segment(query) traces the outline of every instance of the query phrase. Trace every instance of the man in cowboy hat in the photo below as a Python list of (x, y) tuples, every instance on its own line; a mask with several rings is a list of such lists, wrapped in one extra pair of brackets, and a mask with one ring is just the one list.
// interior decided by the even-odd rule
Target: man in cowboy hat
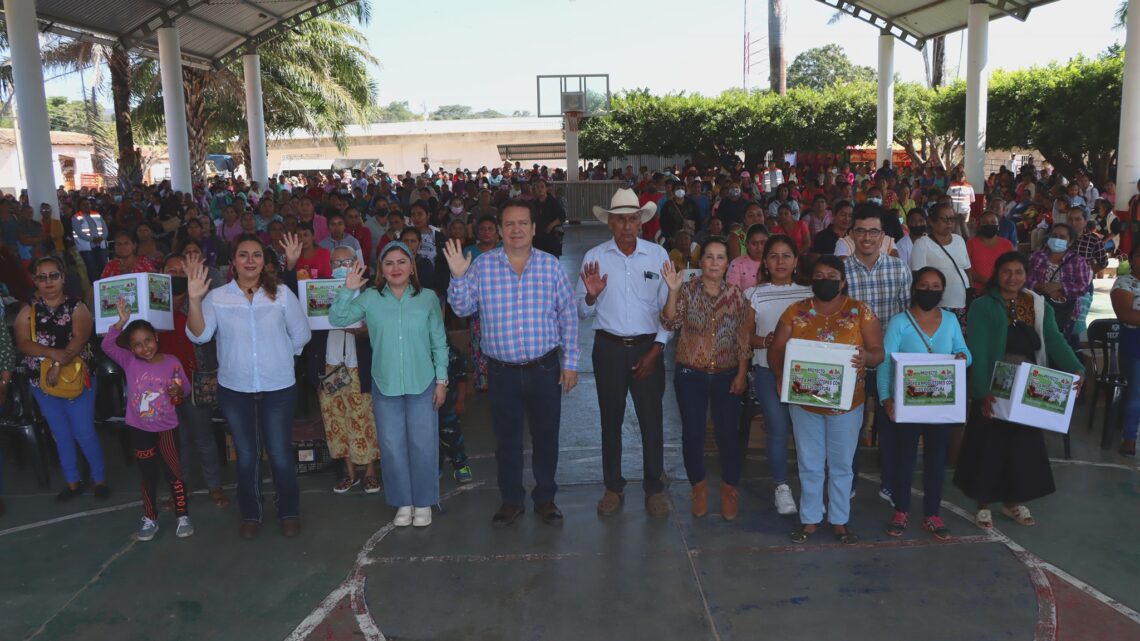
[(669, 256), (660, 245), (640, 238), (642, 225), (656, 214), (656, 203), (640, 205), (637, 194), (629, 189), (619, 189), (612, 199), (609, 208), (594, 206), (593, 215), (610, 227), (614, 238), (589, 250), (585, 255), (576, 294), (579, 317), (594, 318), (595, 339), (592, 357), (601, 416), (602, 436), (602, 461), (605, 493), (597, 505), (599, 514), (608, 515), (617, 511), (623, 502), (625, 481), (621, 471), (622, 449), (622, 429), (627, 393), (632, 397), (642, 436), (646, 512), (655, 517), (667, 516), (669, 509), (664, 496), (663, 427), (662, 401), (665, 384), (663, 351), (670, 334), (661, 326), (660, 313), (668, 296), (668, 289), (659, 273)]

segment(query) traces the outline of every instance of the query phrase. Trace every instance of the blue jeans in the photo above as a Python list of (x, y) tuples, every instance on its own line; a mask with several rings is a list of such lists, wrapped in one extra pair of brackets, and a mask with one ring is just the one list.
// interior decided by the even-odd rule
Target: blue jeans
[(62, 469), (67, 483), (78, 483), (81, 479), (78, 463), (76, 443), (82, 451), (91, 468), (92, 479), (98, 484), (106, 481), (103, 453), (95, 431), (95, 390), (91, 388), (85, 389), (81, 395), (71, 400), (50, 396), (33, 385), (32, 392), (55, 440)]
[(79, 252), (87, 271), (89, 282), (93, 283), (100, 278), (106, 263), (106, 255), (104, 247), (95, 247), (88, 251), (83, 251)]
[(269, 392), (251, 393), (237, 392), (219, 385), (217, 394), (218, 403), (231, 432), (237, 457), (238, 474), (237, 497), (242, 520), (258, 522), (263, 521), (263, 509), (261, 497), (261, 450), (263, 445), (268, 456), (275, 490), (275, 505), (278, 518), (299, 518), (299, 492), (292, 441), (293, 420), (296, 408), (296, 385), (286, 388)]
[(1125, 366), (1129, 384), (1125, 389), (1125, 395), (1123, 423), (1123, 440), (1133, 440), (1137, 439), (1140, 423), (1140, 358), (1126, 356), (1126, 350), (1121, 349), (1120, 357), (1121, 361), (1130, 360), (1130, 364)]
[(682, 448), (684, 464), (689, 481), (694, 485), (705, 480), (704, 447), (707, 424), (706, 420), (711, 410), (722, 473), (723, 482), (732, 486), (739, 486), (741, 470), (741, 455), (739, 439), (738, 424), (742, 395), (730, 393), (731, 384), (737, 373), (735, 369), (721, 373), (709, 374), (678, 365), (674, 383), (682, 424)]
[(765, 420), (767, 454), (769, 470), (776, 485), (785, 484), (788, 478), (788, 468), (787, 447), (788, 435), (791, 429), (791, 422), (788, 405), (781, 403), (776, 388), (776, 377), (768, 367), (753, 366), (754, 392)]
[(895, 485), (890, 486), (896, 511), (909, 512), (913, 474), (917, 458), (917, 449), (920, 437), (923, 443), (923, 513), (924, 517), (938, 516), (944, 483), (946, 455), (950, 440), (952, 426), (937, 424), (898, 424), (888, 420), (897, 431), (899, 448), (897, 452)]
[(521, 505), (526, 497), (522, 478), (524, 465), (523, 446), (524, 419), (529, 426), (532, 443), (532, 466), (535, 483), (532, 499), (536, 505), (552, 501), (557, 491), (555, 476), (558, 462), (561, 407), (560, 364), (558, 352), (541, 360), (538, 365), (526, 369), (510, 368), (489, 358), (488, 365), (489, 398), (496, 441), (496, 458), (498, 469), (498, 482), (503, 504)]
[(386, 501), (391, 506), (431, 507), (439, 502), (439, 451), (438, 414), (433, 404), (435, 385), (434, 379), (422, 393), (396, 396), (384, 396), (374, 383), (372, 391), (373, 407), (381, 456), (381, 467)]
[(864, 414), (861, 407), (841, 414), (829, 415), (816, 414), (794, 404), (790, 410), (795, 439), (801, 487), (800, 508), (801, 524), (817, 524), (823, 521), (823, 496), (825, 477), (828, 491), (828, 518), (832, 525), (846, 525), (850, 515), (850, 495), (853, 479), (851, 464), (857, 445)]
[[(865, 375), (865, 388), (867, 392), (867, 402), (864, 406), (865, 411), (872, 411), (872, 401), (874, 406), (873, 426), (878, 438), (880, 473), (880, 487), (890, 491), (898, 481), (897, 472), (898, 450), (900, 446), (897, 426), (890, 420), (886, 412), (877, 399), (877, 377), (878, 369), (868, 369)], [(854, 489), (858, 474), (858, 447), (856, 447), (852, 465), (852, 489)], [(886, 368), (882, 370), (886, 375)]]

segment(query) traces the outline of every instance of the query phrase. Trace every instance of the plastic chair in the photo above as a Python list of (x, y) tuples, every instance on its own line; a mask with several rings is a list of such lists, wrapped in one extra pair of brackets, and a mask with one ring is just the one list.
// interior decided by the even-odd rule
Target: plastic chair
[(125, 420), (125, 413), (127, 405), (125, 377), (123, 370), (100, 350), (96, 355), (93, 375), (96, 381), (96, 394), (95, 421), (97, 426), (112, 428), (117, 432), (125, 463), (129, 466), (134, 462), (133, 450), (130, 445), (130, 436)]
[(1093, 357), (1092, 392), (1089, 398), (1089, 430), (1093, 429), (1097, 405), (1102, 389), (1105, 393), (1106, 405), (1102, 425), (1101, 447), (1106, 449), (1112, 445), (1112, 427), (1113, 423), (1110, 419), (1114, 409), (1119, 405), (1118, 401), (1128, 384), (1127, 378), (1121, 371), (1119, 356), (1119, 344), (1121, 327), (1119, 321), (1110, 319), (1103, 319), (1092, 322), (1087, 329), (1088, 343)]
[(48, 471), (48, 450), (51, 445), (46, 424), (33, 398), (25, 368), (19, 367), (14, 374), (8, 400), (7, 412), (0, 419), (0, 430), (15, 434), (18, 438), (22, 455), (17, 460), (17, 464), (22, 468), (26, 467), (29, 459), (38, 487), (45, 489), (50, 487), (50, 477)]

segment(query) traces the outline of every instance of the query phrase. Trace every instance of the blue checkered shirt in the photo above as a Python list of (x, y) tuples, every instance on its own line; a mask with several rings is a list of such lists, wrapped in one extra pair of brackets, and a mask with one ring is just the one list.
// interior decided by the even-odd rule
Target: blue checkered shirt
[(558, 260), (550, 254), (532, 248), (521, 278), (512, 268), (503, 247), (479, 255), (462, 277), (451, 279), (448, 291), (448, 301), (457, 316), (466, 317), (478, 311), (481, 329), (480, 344), (482, 350), (489, 358), (510, 363), (518, 363), (536, 359), (558, 347), (562, 348), (562, 368), (576, 371), (580, 354), (578, 342), (578, 320), (574, 298), (568, 279)]
[(879, 319), (884, 332), (891, 318), (909, 308), (912, 274), (908, 266), (898, 258), (881, 253), (874, 266), (869, 268), (856, 256), (849, 256), (846, 261), (846, 278), (849, 296), (867, 304)]

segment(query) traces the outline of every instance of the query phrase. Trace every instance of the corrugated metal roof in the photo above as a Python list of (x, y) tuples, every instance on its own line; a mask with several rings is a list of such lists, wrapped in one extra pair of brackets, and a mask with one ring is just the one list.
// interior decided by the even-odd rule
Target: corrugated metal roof
[(968, 9), (971, 4), (984, 4), (988, 6), (991, 20), (1007, 16), (1024, 21), (1034, 7), (1050, 3), (1056, 0), (817, 0), (827, 5), (864, 21), (916, 48), (921, 49), (927, 39), (959, 31), (966, 27)]
[(44, 29), (65, 35), (82, 37), (139, 50), (145, 54), (157, 55), (157, 29), (170, 24), (178, 29), (184, 61), (192, 65), (218, 66), (227, 57), (256, 47), (284, 30), (357, 0), (35, 0), (38, 18)]
[[(562, 121), (558, 119), (535, 117), (505, 117), (499, 118), (453, 120), (435, 120), (376, 123), (365, 125), (349, 125), (343, 134), (347, 138), (390, 136), (435, 135), (448, 135), (470, 133), (539, 131), (546, 132), (561, 132)], [(299, 139), (312, 139), (312, 134), (302, 130), (294, 130), (278, 140)]]

